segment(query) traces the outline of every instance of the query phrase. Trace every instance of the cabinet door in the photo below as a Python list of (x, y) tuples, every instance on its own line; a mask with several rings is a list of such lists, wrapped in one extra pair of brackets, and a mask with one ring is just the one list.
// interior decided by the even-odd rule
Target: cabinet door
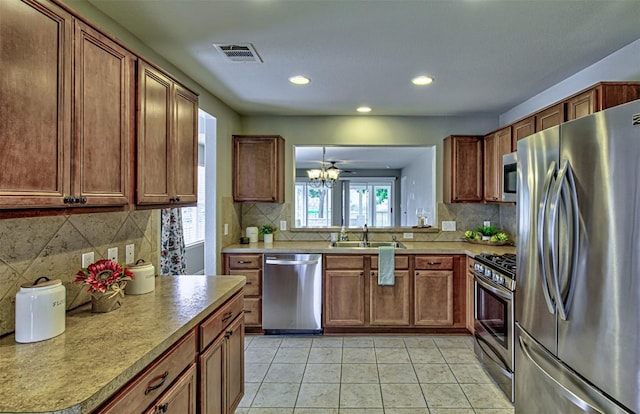
[(81, 198), (83, 205), (91, 206), (102, 205), (125, 205), (129, 203), (131, 183), (130, 162), (131, 147), (133, 143), (133, 92), (134, 56), (111, 40), (83, 23), (77, 21), (76, 26), (75, 61), (75, 89), (73, 178), (72, 195)]
[(262, 313), (261, 297), (244, 297), (244, 308), (245, 322), (246, 326), (257, 327), (261, 326), (261, 311)]
[(393, 286), (382, 286), (377, 284), (378, 271), (371, 271), (370, 288), (370, 325), (382, 325), (405, 326), (409, 326), (409, 270), (395, 270), (395, 282)]
[(565, 121), (564, 107), (564, 103), (559, 103), (540, 112), (536, 114), (536, 131), (538, 132), (551, 127), (559, 125)]
[(415, 324), (423, 326), (432, 325), (440, 326), (453, 324), (453, 271), (441, 271), (421, 270), (415, 272), (415, 276), (414, 280), (415, 286), (415, 299), (414, 308)]
[(443, 182), (443, 195), (445, 202), (451, 203), (456, 202), (467, 202), (482, 201), (483, 195), (483, 145), (481, 137), (469, 136), (451, 136), (446, 138), (443, 144), (444, 149), (443, 162), (443, 169), (444, 173)]
[(585, 116), (589, 115), (598, 111), (597, 102), (597, 89), (595, 88), (588, 91), (567, 100), (567, 121), (573, 120)]
[(171, 107), (172, 81), (158, 70), (139, 60), (138, 65), (138, 118), (137, 155), (137, 204), (168, 204), (170, 197), (170, 147), (172, 105)]
[(0, 162), (3, 168), (0, 178), (0, 208), (41, 207), (62, 207), (64, 197), (69, 194), (71, 118), (71, 70), (73, 23), (72, 16), (53, 3), (34, 1), (3, 1), (0, 4), (0, 60), (4, 69), (0, 81)]
[(197, 203), (198, 145), (198, 132), (197, 128), (198, 112), (197, 96), (176, 84), (174, 92), (174, 127), (175, 135), (171, 147), (172, 157), (170, 167), (173, 177), (174, 188), (172, 192), (175, 202), (182, 204)]
[(196, 365), (192, 363), (192, 366), (178, 379), (176, 383), (167, 390), (164, 395), (159, 398), (154, 405), (145, 412), (145, 414), (167, 413), (174, 414), (195, 414), (196, 410), (197, 394), (196, 390), (197, 382), (197, 372)]
[(279, 202), (284, 202), (284, 143), (282, 138), (277, 136), (256, 137), (248, 136), (234, 136), (233, 169), (233, 193), (234, 201)]
[(365, 322), (364, 287), (364, 272), (361, 270), (327, 270), (325, 273), (325, 295), (324, 293), (325, 326), (363, 326)]
[(225, 344), (226, 338), (224, 334), (218, 337), (200, 357), (200, 413), (205, 414), (218, 414), (226, 412), (225, 399), (226, 388), (225, 385), (225, 371), (226, 349)]
[(234, 413), (244, 394), (244, 319), (241, 315), (225, 330), (228, 337), (226, 343), (226, 361), (227, 365), (225, 382), (226, 386), (226, 412), (230, 414)]
[(512, 125), (512, 151), (517, 151), (517, 141), (531, 135), (536, 132), (535, 127), (535, 116), (531, 116)]
[(485, 201), (496, 202), (502, 201), (502, 184), (503, 180), (502, 173), (502, 159), (503, 155), (510, 153), (512, 147), (511, 132), (511, 128), (507, 127), (485, 137), (485, 162), (484, 171), (485, 175), (484, 180), (484, 197)]

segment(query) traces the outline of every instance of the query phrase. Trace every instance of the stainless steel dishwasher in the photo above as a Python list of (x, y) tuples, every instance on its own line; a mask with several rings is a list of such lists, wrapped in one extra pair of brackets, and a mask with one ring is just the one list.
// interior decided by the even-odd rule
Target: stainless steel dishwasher
[(265, 334), (297, 333), (318, 334), (322, 332), (321, 321), (322, 297), (322, 254), (265, 254), (264, 259), (262, 318), (262, 323)]

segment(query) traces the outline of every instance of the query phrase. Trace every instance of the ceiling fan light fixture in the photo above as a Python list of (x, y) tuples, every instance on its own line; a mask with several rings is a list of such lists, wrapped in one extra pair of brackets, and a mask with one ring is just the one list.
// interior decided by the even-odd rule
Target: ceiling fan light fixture
[(424, 75), (422, 75), (416, 77), (412, 79), (412, 83), (415, 85), (419, 86), (423, 86), (428, 85), (432, 83), (434, 79), (432, 77)]
[(305, 85), (310, 83), (310, 79), (308, 77), (300, 75), (296, 75), (296, 76), (289, 77), (290, 84), (291, 83), (297, 85)]
[(309, 185), (313, 188), (319, 188), (324, 187), (329, 188), (333, 188), (335, 184), (339, 177), (340, 171), (336, 166), (335, 168), (335, 162), (331, 162), (331, 167), (325, 170), (325, 163), (326, 165), (325, 156), (326, 150), (323, 146), (322, 164), (321, 169), (311, 169), (307, 170), (307, 174), (309, 179)]

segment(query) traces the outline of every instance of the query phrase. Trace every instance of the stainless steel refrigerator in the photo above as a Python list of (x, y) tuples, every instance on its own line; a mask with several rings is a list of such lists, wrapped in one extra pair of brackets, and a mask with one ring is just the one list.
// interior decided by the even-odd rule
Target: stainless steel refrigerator
[(518, 225), (516, 310), (515, 413), (617, 413), (640, 412), (640, 101), (634, 101), (533, 135), (518, 142), (518, 186), (517, 215)]

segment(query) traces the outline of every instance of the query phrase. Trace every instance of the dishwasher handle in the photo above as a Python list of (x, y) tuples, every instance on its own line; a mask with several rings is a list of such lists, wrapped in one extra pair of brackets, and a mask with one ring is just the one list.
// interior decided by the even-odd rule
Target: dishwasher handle
[(297, 260), (275, 259), (271, 259), (267, 258), (265, 262), (267, 263), (265, 264), (280, 265), (311, 265), (318, 264), (320, 260)]

